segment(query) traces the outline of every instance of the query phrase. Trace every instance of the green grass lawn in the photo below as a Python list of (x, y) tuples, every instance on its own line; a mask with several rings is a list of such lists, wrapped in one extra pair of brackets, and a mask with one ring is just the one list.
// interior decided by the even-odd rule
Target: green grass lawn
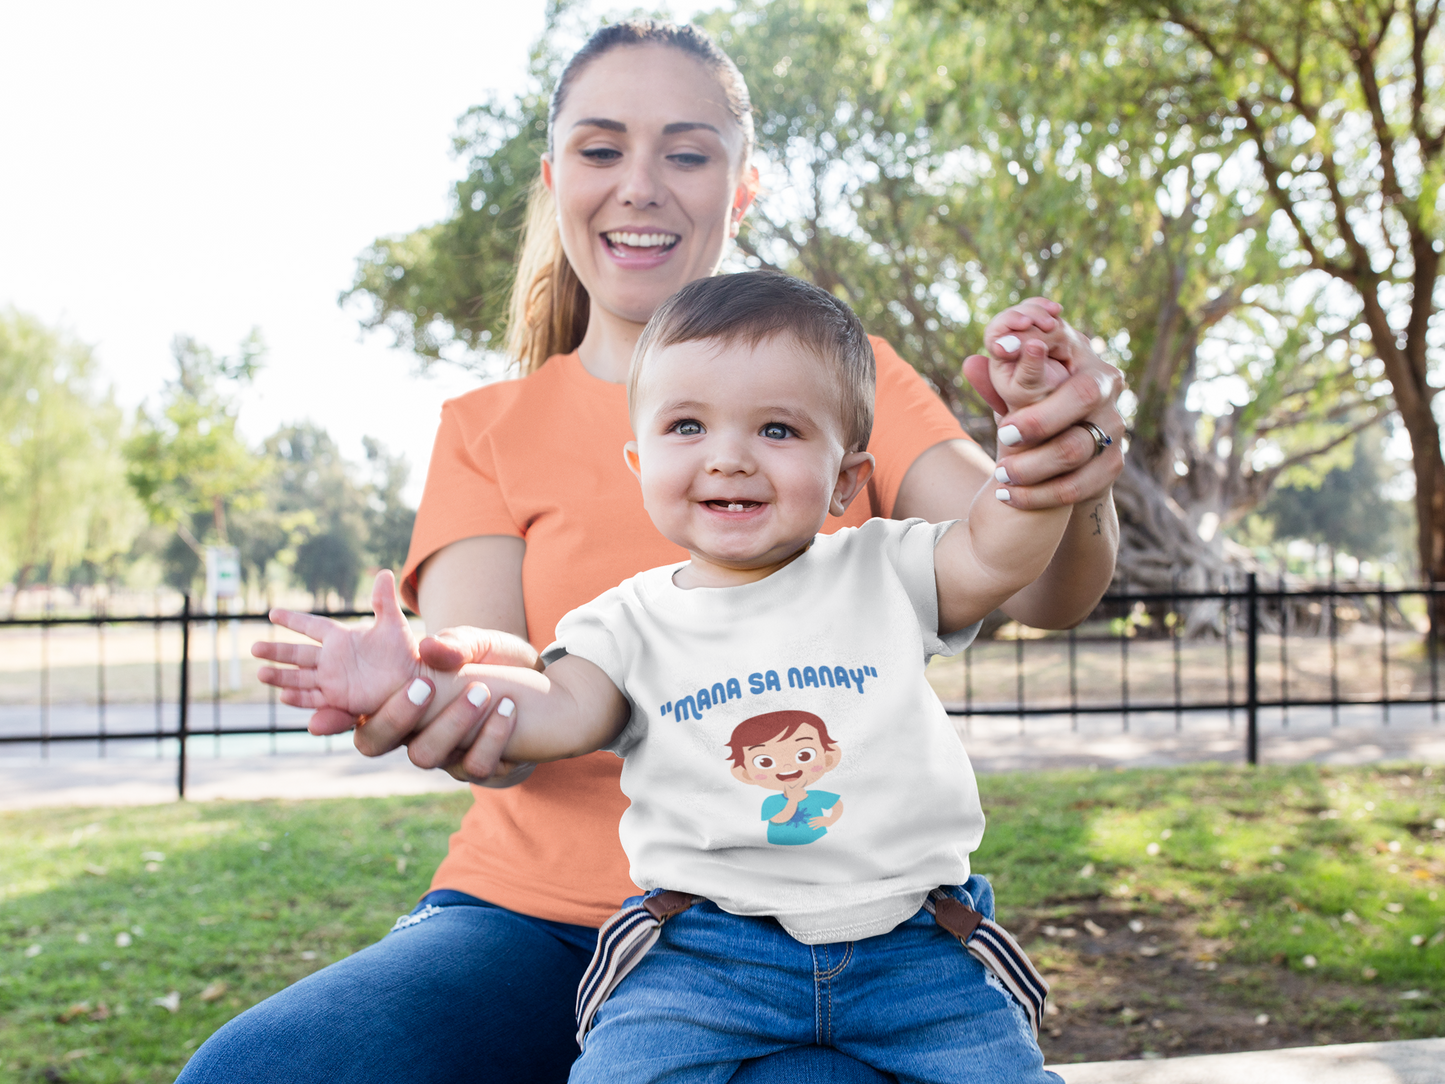
[[(1177, 957), (1175, 968), (1228, 982), (1232, 1001), (1276, 1014), (1316, 1012), (1311, 989), (1368, 1021), (1379, 1038), (1445, 1034), (1445, 771), (1416, 767), (1245, 769), (1206, 766), (1165, 770), (1030, 773), (980, 778), (990, 828), (974, 867), (996, 881), (1002, 921), (1013, 925), (1065, 995), (1064, 1020), (1085, 1013), (1102, 959)], [(243, 1008), (383, 935), (424, 890), (469, 799), (463, 794), (395, 799), (187, 804), (116, 810), (44, 810), (0, 814), (0, 1081), (170, 1081), (195, 1045)], [(1113, 956), (1080, 954), (1088, 935), (1066, 937), (1054, 924), (1085, 913)], [(1191, 941), (1154, 944), (1123, 921), (1159, 929), (1187, 914)], [(1148, 1028), (1139, 1008), (1106, 1007), (1115, 1030)]]

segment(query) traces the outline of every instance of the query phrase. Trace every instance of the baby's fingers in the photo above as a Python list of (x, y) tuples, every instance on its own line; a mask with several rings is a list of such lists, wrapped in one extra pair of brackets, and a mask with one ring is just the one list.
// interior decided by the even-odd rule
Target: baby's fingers
[(316, 645), (273, 641), (258, 641), (252, 645), (251, 652), (254, 657), (266, 659), (275, 662), (310, 668), (315, 668), (319, 660), (320, 650)]
[(315, 669), (283, 669), (275, 667), (260, 667), (257, 676), (261, 682), (281, 689), (315, 689), (319, 683)]
[(334, 620), (313, 614), (282, 609), (272, 609), (268, 616), (272, 623), (289, 629), (318, 641), (323, 641), (328, 633), (338, 630), (344, 630), (345, 626)]
[(316, 689), (307, 689), (285, 688), (280, 693), (278, 698), (281, 702), (290, 706), (315, 711), (328, 706), (322, 693)]

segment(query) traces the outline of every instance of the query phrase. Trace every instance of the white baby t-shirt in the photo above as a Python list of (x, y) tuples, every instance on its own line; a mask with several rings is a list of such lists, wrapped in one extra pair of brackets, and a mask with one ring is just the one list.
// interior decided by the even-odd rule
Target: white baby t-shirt
[(972, 641), (978, 625), (939, 637), (933, 549), (950, 524), (876, 519), (817, 538), (806, 552), (766, 579), (736, 587), (680, 589), (672, 581), (678, 564), (646, 571), (564, 616), (544, 660), (576, 654), (601, 667), (632, 703), (631, 719), (611, 749), (625, 758), (620, 784), (631, 802), (618, 829), (636, 885), (702, 895), (732, 914), (775, 917), (798, 941), (815, 944), (879, 936), (917, 912), (930, 889), (967, 880), (970, 854), (981, 841), (984, 821), (971, 765), (951, 722), (923, 673), (929, 657), (956, 653)]

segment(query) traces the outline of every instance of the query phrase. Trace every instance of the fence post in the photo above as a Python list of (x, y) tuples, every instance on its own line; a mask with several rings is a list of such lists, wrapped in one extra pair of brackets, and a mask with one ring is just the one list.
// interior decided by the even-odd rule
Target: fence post
[(179, 699), (178, 736), (179, 750), (177, 782), (179, 799), (184, 800), (185, 795), (187, 768), (187, 746), (189, 691), (189, 624), (191, 605), (191, 598), (188, 593), (184, 595), (181, 619), (182, 644), (179, 679)]
[(1246, 760), (1249, 765), (1258, 765), (1258, 586), (1256, 573), (1250, 571), (1247, 578), (1247, 632), (1246, 655), (1246, 701), (1247, 717)]

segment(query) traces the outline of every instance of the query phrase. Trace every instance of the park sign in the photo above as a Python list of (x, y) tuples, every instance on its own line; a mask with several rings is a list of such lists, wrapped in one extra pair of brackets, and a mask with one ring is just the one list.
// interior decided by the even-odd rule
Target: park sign
[(207, 595), (210, 599), (231, 598), (236, 597), (240, 591), (240, 563), (238, 550), (232, 546), (207, 546), (206, 551), (206, 587)]

